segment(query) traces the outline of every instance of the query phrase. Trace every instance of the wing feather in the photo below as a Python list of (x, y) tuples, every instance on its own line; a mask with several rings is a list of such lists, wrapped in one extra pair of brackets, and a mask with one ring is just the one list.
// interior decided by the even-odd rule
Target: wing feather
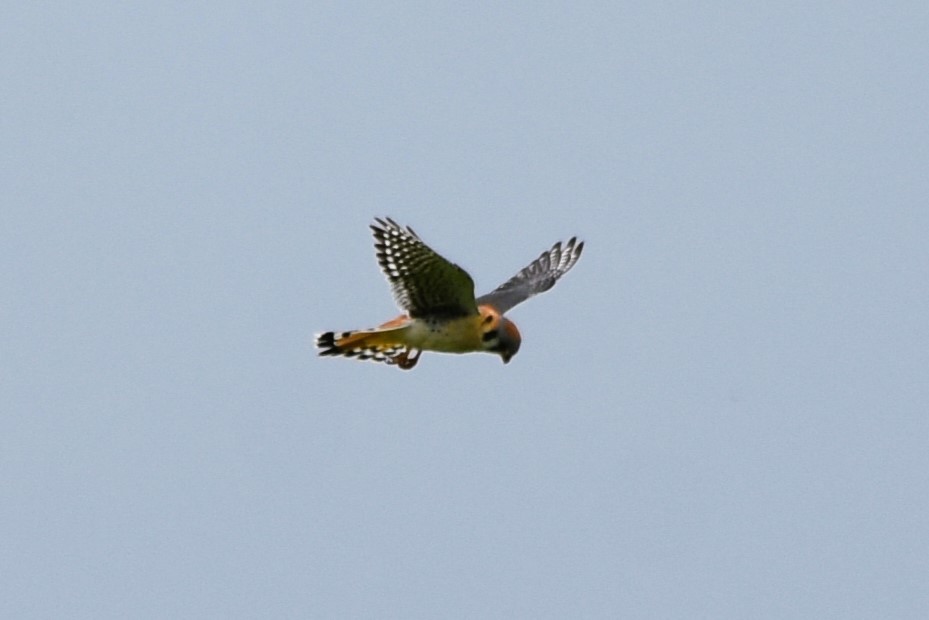
[(584, 242), (578, 243), (575, 236), (562, 246), (561, 242), (554, 244), (551, 249), (543, 253), (534, 261), (492, 292), (477, 298), (477, 305), (491, 305), (502, 314), (518, 304), (553, 287), (556, 281), (571, 269), (577, 262), (584, 248)]
[(477, 314), (473, 280), (465, 270), (445, 259), (426, 245), (410, 227), (403, 228), (393, 220), (376, 218), (377, 224), (371, 226), (374, 235), (377, 260), (390, 284), (397, 304), (412, 317), (433, 316), (465, 316)]

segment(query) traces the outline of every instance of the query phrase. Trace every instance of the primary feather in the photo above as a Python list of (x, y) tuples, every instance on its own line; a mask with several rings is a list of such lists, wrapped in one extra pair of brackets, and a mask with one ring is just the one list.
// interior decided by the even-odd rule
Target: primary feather
[(535, 295), (548, 290), (554, 286), (555, 282), (572, 268), (578, 260), (584, 248), (584, 242), (578, 243), (575, 236), (563, 245), (559, 242), (553, 245), (551, 249), (543, 253), (535, 260), (510, 279), (490, 293), (477, 298), (477, 305), (489, 304), (502, 314), (511, 308)]

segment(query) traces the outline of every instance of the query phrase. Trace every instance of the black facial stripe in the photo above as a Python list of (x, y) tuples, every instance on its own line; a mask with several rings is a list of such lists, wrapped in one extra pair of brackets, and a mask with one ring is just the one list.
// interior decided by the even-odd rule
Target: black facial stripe
[(486, 342), (498, 338), (498, 330), (491, 330), (486, 332), (482, 335), (482, 339)]

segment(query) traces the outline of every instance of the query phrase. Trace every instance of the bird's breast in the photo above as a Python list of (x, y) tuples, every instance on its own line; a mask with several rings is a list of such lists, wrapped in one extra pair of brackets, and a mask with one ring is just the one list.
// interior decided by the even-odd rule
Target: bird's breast
[(427, 350), (454, 353), (461, 353), (477, 351), (481, 350), (480, 315), (471, 316), (448, 319), (438, 318), (421, 318), (413, 319), (407, 333), (407, 340), (412, 347)]

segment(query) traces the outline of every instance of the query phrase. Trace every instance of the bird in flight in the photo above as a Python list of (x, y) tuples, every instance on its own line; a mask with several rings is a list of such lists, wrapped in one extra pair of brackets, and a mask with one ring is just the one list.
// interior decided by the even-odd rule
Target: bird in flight
[(584, 244), (573, 237), (563, 245), (559, 242), (492, 292), (476, 298), (473, 279), (466, 271), (441, 256), (426, 245), (410, 227), (402, 227), (393, 220), (376, 218), (373, 230), (377, 259), (391, 287), (396, 302), (405, 313), (373, 329), (324, 333), (317, 336), (316, 343), (320, 356), (339, 356), (382, 362), (404, 369), (413, 369), (423, 351), (450, 353), (487, 352), (497, 354), (505, 364), (519, 351), (521, 336), (514, 323), (504, 316), (508, 310), (527, 299), (552, 287), (558, 279), (570, 270), (580, 257)]

